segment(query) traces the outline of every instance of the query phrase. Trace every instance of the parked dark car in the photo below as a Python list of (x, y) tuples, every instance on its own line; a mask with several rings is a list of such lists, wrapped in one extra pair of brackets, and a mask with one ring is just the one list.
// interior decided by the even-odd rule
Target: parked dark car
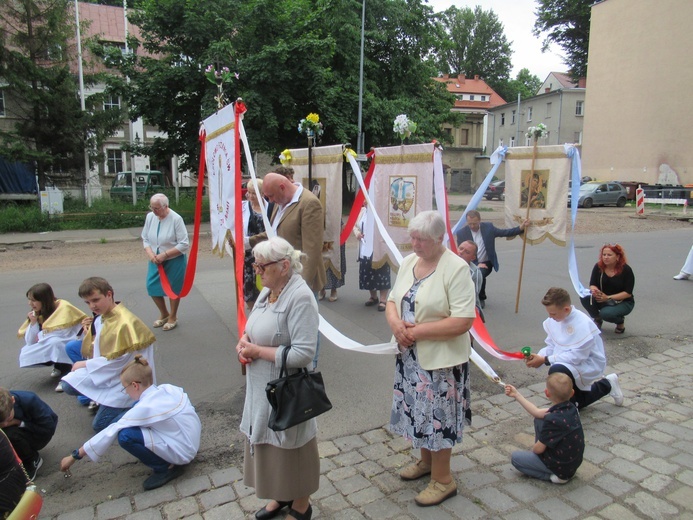
[(501, 181), (496, 181), (491, 183), (486, 190), (484, 195), (487, 200), (493, 200), (494, 198), (504, 202), (505, 198), (505, 181), (503, 180)]
[[(618, 207), (625, 207), (627, 199), (627, 189), (618, 182), (604, 182), (594, 181), (583, 183), (580, 187), (578, 203), (578, 207), (589, 208), (593, 206), (615, 205)], [(571, 195), (569, 191), (568, 198), (569, 207), (571, 203)]]

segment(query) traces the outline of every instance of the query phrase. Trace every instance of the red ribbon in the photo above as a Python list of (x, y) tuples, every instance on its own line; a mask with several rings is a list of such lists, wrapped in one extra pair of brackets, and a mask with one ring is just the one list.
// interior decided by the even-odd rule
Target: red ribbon
[(245, 256), (241, 192), (242, 194), (241, 181), (241, 164), (240, 141), (240, 128), (241, 115), (246, 112), (246, 108), (243, 102), (239, 98), (234, 105), (234, 136), (235, 158), (235, 170), (234, 174), (235, 184), (234, 191), (235, 195), (234, 222), (234, 261), (236, 285), (236, 297), (237, 317), (238, 335), (240, 337), (245, 329), (246, 321), (243, 286), (244, 274), (244, 260)]
[[(340, 237), (340, 245), (345, 244), (355, 225), (359, 214), (364, 202), (365, 198), (363, 191), (360, 188), (357, 193), (348, 218), (347, 222), (342, 230)], [(371, 160), (371, 164), (364, 180), (365, 187), (368, 189), (375, 169), (375, 161)], [(373, 158), (375, 152), (371, 151), (366, 155), (369, 159)]]

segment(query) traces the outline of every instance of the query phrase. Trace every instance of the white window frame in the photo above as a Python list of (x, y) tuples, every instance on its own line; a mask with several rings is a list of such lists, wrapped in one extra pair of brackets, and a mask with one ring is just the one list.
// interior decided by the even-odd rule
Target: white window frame
[(515, 124), (516, 122), (516, 110), (512, 110), (511, 119), (511, 123), (509, 124)]
[[(115, 175), (120, 172), (124, 171), (125, 165), (125, 155), (123, 151), (119, 148), (106, 148), (106, 175)], [(111, 171), (110, 165), (113, 164), (115, 168), (114, 169), (118, 170), (118, 162), (120, 165), (121, 170), (117, 171)], [(119, 154), (119, 159), (114, 155)], [(110, 157), (112, 153), (115, 157)]]
[(481, 101), (486, 101), (486, 95), (481, 95)]
[(531, 122), (532, 120), (533, 107), (528, 107), (527, 110), (527, 122)]
[(471, 101), (475, 100), (475, 95), (471, 94), (470, 96), (469, 94), (469, 100)]
[(584, 101), (582, 100), (578, 100), (576, 101), (575, 110), (575, 116), (580, 117), (584, 116)]
[[(108, 110), (113, 109), (115, 108), (120, 109), (121, 105), (121, 101), (119, 96), (109, 95), (111, 96), (106, 99), (106, 97), (103, 102), (103, 110)], [(113, 102), (115, 98), (116, 102)]]
[(509, 147), (511, 148), (515, 146), (515, 137), (513, 136), (510, 137)]
[(505, 113), (501, 113), (500, 115), (501, 115), (500, 121), (500, 126), (504, 126), (505, 124)]

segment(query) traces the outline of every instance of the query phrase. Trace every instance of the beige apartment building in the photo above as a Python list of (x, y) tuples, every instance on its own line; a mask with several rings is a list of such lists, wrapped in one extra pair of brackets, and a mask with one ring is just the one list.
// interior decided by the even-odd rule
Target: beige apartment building
[(693, 184), (693, 156), (690, 151), (693, 128), (690, 121), (693, 110), (693, 69), (690, 55), (693, 21), (693, 0), (604, 0), (592, 6), (583, 149), (583, 174), (597, 179), (629, 181), (651, 184), (661, 181), (660, 174), (668, 172), (668, 179), (684, 185)]

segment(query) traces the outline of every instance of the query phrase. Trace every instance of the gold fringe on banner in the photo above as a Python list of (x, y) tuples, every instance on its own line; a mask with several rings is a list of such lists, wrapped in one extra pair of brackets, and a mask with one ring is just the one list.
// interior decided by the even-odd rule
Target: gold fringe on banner
[(415, 154), (385, 155), (375, 155), (374, 160), (376, 164), (420, 163), (424, 163), (428, 162), (433, 163), (433, 155), (430, 153), (417, 153)]
[[(325, 155), (316, 155), (314, 151), (313, 156), (313, 164), (327, 164), (340, 163), (344, 161), (344, 157), (343, 154)], [(308, 164), (308, 156), (301, 157), (297, 157), (294, 153), (290, 162), (291, 165), (300, 166), (304, 166)]]
[[(535, 159), (554, 159), (565, 158), (567, 157), (565, 153), (555, 152), (538, 152)], [(512, 160), (523, 160), (532, 159), (532, 153), (508, 153), (505, 157), (505, 161)]]

